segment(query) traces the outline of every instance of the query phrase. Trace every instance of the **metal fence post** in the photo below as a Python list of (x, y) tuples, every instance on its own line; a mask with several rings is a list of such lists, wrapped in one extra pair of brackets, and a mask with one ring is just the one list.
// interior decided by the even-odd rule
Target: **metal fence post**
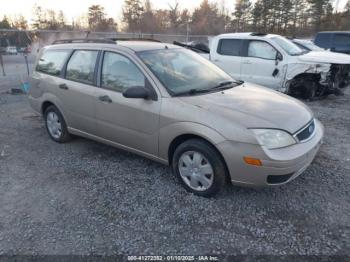
[(24, 54), (25, 64), (26, 62), (27, 73), (29, 77), (30, 72), (29, 71), (29, 67), (27, 54)]
[(0, 52), (0, 63), (2, 70), (3, 76), (6, 76), (5, 72), (5, 68), (4, 67), (2, 54)]

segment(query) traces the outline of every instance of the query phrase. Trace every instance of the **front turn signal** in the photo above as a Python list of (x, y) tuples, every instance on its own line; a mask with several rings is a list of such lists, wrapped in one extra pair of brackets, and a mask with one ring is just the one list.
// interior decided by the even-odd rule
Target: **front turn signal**
[(258, 159), (250, 157), (243, 157), (245, 163), (250, 165), (261, 166), (262, 166), (262, 163), (260, 159)]

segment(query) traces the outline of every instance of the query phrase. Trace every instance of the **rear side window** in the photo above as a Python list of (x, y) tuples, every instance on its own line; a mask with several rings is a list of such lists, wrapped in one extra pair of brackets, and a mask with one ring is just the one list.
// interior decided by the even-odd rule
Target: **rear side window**
[(331, 34), (327, 33), (321, 33), (317, 34), (317, 35), (315, 39), (315, 44), (321, 47), (325, 48), (329, 48), (330, 46), (330, 44)]
[(138, 68), (131, 60), (126, 57), (119, 54), (110, 52), (106, 52), (104, 56), (102, 70), (101, 83), (102, 87), (106, 88), (111, 89), (118, 92), (122, 92), (131, 87), (140, 86), (145, 86), (145, 78), (142, 72)]
[(88, 84), (93, 84), (94, 82), (94, 75), (98, 51), (82, 50), (76, 50), (71, 57), (67, 65), (66, 74), (66, 79), (80, 82)]
[(218, 53), (222, 55), (233, 56), (240, 56), (240, 52), (242, 41), (243, 40), (237, 39), (221, 39), (219, 42), (218, 49)]
[(341, 46), (346, 45), (350, 45), (350, 34), (346, 35), (348, 34), (336, 34), (334, 37), (334, 43), (337, 47), (339, 45)]
[(60, 75), (63, 66), (70, 52), (69, 50), (46, 50), (42, 55), (37, 64), (36, 69), (37, 71), (56, 76)]

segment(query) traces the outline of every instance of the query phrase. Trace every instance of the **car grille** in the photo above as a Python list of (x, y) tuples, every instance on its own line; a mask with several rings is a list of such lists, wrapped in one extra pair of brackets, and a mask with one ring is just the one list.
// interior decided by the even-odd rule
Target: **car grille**
[(295, 137), (297, 138), (299, 142), (303, 142), (311, 138), (315, 132), (315, 122), (313, 119), (308, 125), (296, 133)]

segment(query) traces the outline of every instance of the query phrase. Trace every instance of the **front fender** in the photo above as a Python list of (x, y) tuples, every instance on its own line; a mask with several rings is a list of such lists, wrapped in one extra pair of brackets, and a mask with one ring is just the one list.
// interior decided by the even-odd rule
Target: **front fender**
[(330, 65), (328, 64), (318, 64), (298, 63), (291, 63), (293, 64), (288, 64), (288, 68), (285, 80), (285, 84), (284, 86), (288, 88), (292, 80), (296, 78), (298, 76), (302, 74), (311, 74), (320, 75), (321, 79), (325, 77), (327, 73), (330, 69)]
[(205, 139), (214, 145), (219, 144), (227, 139), (213, 129), (207, 126), (201, 124), (190, 122), (177, 122), (160, 128), (159, 133), (159, 157), (164, 159), (168, 159), (168, 153), (169, 147), (172, 141), (176, 138), (182, 135), (195, 135), (201, 137)]

